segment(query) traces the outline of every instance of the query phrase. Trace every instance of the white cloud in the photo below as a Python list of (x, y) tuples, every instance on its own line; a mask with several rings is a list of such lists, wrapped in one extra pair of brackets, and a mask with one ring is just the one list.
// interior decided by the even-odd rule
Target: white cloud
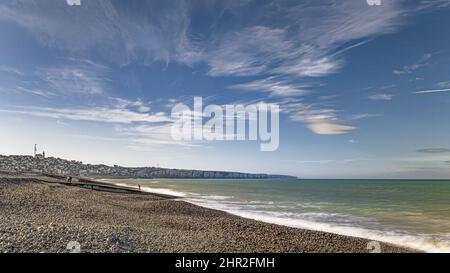
[(429, 58), (430, 59), (431, 59), (433, 55), (430, 53), (426, 53), (416, 62), (412, 64), (403, 66), (402, 68), (393, 70), (393, 74), (398, 75), (412, 74), (414, 72), (419, 69), (424, 67), (428, 65)]
[(104, 141), (112, 142), (119, 141), (123, 141), (123, 139), (117, 138), (105, 137), (101, 136), (83, 135), (77, 134), (73, 134), (68, 136), (77, 138), (90, 140), (97, 141), (106, 142)]
[(305, 123), (307, 128), (316, 134), (323, 135), (338, 135), (352, 133), (359, 128), (353, 126), (342, 124), (342, 120), (338, 119), (337, 113), (338, 111), (334, 109), (321, 107), (317, 105), (309, 104), (304, 103), (302, 100), (295, 100), (289, 99), (280, 103), (281, 111), (289, 116), (292, 121)]
[(11, 109), (0, 109), (0, 112), (20, 114), (29, 115), (39, 117), (51, 118), (64, 120), (85, 121), (108, 123), (130, 124), (135, 123), (151, 123), (166, 122), (170, 121), (169, 117), (162, 113), (150, 114), (131, 111), (126, 109), (105, 107), (75, 108), (52, 108), (30, 107), (18, 107)]
[(226, 33), (221, 38), (214, 42), (211, 49), (201, 54), (197, 61), (202, 61), (207, 63), (210, 67), (209, 75), (214, 76), (225, 76), (229, 75), (242, 76), (254, 75), (266, 72), (275, 61), (280, 61), (285, 59), (292, 55), (296, 48), (293, 42), (289, 40), (286, 29), (282, 29), (258, 26), (247, 28), (235, 33)]
[(36, 75), (52, 90), (57, 93), (68, 94), (100, 95), (104, 95), (106, 92), (106, 87), (109, 80), (107, 74), (109, 70), (105, 67), (97, 65), (82, 63), (71, 63), (63, 66), (48, 68), (39, 68)]
[[(279, 1), (264, 3), (257, 1), (242, 1), (238, 4), (232, 2), (214, 1), (199, 4), (181, 0), (160, 2), (146, 1), (126, 9), (116, 2), (95, 0), (85, 2), (82, 6), (74, 8), (58, 2), (43, 0), (37, 5), (24, 0), (0, 3), (0, 20), (13, 21), (33, 33), (43, 45), (60, 48), (79, 54), (94, 53), (122, 65), (135, 61), (147, 63), (158, 61), (167, 63), (176, 62), (191, 65), (205, 62), (209, 67), (209, 76), (242, 76), (266, 73), (277, 73), (305, 77), (321, 77), (337, 71), (343, 64), (336, 53), (355, 46), (347, 46), (350, 42), (394, 31), (401, 23), (402, 15), (406, 9), (400, 2), (387, 2), (376, 8), (371, 8), (357, 1), (303, 1), (299, 3), (290, 3)], [(194, 19), (193, 14), (199, 5), (211, 12), (211, 28), (203, 28), (199, 33), (190, 28)], [(228, 12), (229, 19), (222, 20), (223, 12)], [(249, 13), (261, 20), (249, 20)]]
[(372, 95), (368, 97), (370, 100), (379, 101), (391, 101), (394, 97), (394, 95), (390, 94), (374, 94), (376, 95)]
[(256, 91), (265, 93), (269, 93), (272, 96), (284, 97), (287, 96), (299, 96), (308, 93), (307, 88), (309, 88), (309, 85), (304, 85), (294, 84), (284, 80), (280, 80), (274, 77), (270, 77), (268, 78), (247, 83), (239, 84), (231, 86), (231, 88), (236, 89)]
[(65, 64), (52, 67), (41, 67), (31, 72), (25, 72), (11, 67), (1, 66), (0, 71), (8, 72), (14, 77), (2, 83), (2, 89), (6, 89), (11, 92), (36, 95), (47, 98), (52, 98), (58, 95), (82, 95), (97, 96), (104, 95), (109, 87), (111, 80), (107, 77), (111, 70), (107, 67), (88, 60), (80, 59), (79, 60), (67, 59)]
[(11, 74), (13, 74), (21, 76), (24, 74), (22, 71), (14, 67), (8, 66), (0, 65), (0, 71), (3, 72)]
[(437, 83), (437, 86), (442, 89), (450, 88), (450, 81), (445, 81)]
[[(394, 31), (401, 23), (399, 15), (405, 11), (399, 3), (388, 2), (379, 9), (370, 9), (353, 1), (325, 1), (316, 5), (317, 1), (308, 1), (288, 6), (283, 5), (279, 2), (272, 3), (270, 10), (260, 9), (272, 16), (287, 15), (287, 24), (284, 28), (276, 27), (259, 27), (247, 28), (236, 33), (217, 40), (220, 44), (219, 51), (212, 50), (205, 53), (205, 62), (211, 66), (210, 74), (215, 76), (228, 75), (244, 76), (266, 74), (275, 75), (262, 80), (258, 80), (233, 86), (237, 88), (268, 93), (272, 97), (290, 97), (303, 95), (309, 91), (308, 86), (295, 84), (287, 80), (276, 80), (280, 77), (284, 79), (322, 77), (338, 72), (344, 64), (342, 54), (353, 48), (366, 44), (368, 40), (349, 45), (350, 42), (375, 36)], [(292, 102), (283, 105), (291, 120), (304, 123), (315, 134), (332, 135), (350, 133), (357, 129), (353, 126), (342, 124), (338, 117), (336, 110), (318, 105), (308, 105), (302, 102)], [(212, 61), (208, 60), (209, 53), (213, 55)]]
[(0, 91), (1, 93), (10, 94), (29, 94), (47, 99), (50, 99), (55, 97), (56, 95), (52, 92), (44, 90), (40, 88), (29, 86), (29, 83), (25, 82), (17, 82), (17, 84), (15, 85), (10, 86), (0, 87)]
[(166, 146), (168, 145), (178, 147), (189, 148), (200, 147), (201, 145), (197, 143), (190, 141), (174, 140), (172, 137), (172, 123), (165, 123), (161, 124), (144, 124), (136, 126), (119, 126), (115, 129), (123, 136), (130, 138), (132, 143), (130, 146), (137, 150), (141, 150), (156, 149), (160, 146)]
[(139, 112), (142, 113), (146, 113), (150, 111), (151, 109), (151, 107), (146, 103), (139, 98), (137, 100), (133, 101), (121, 98), (111, 98), (114, 102), (117, 108), (130, 108), (135, 109)]
[[(336, 51), (342, 54), (348, 49), (363, 45), (364, 42), (350, 46), (346, 45), (350, 42), (394, 31), (401, 22), (399, 15), (406, 10), (398, 3), (389, 2), (376, 9), (370, 8), (355, 1), (320, 1), (305, 1), (300, 3), (290, 5), (282, 2), (274, 2), (269, 5), (262, 5), (255, 13), (262, 14), (274, 20), (284, 18), (285, 25), (281, 28), (267, 25), (248, 27), (235, 33), (219, 36), (212, 46), (205, 47), (206, 51), (202, 53), (200, 59), (207, 63), (211, 66), (210, 74), (215, 76), (228, 75), (244, 76), (265, 73), (272, 73), (302, 77), (322, 77), (337, 72), (343, 63)], [(339, 50), (344, 44), (346, 48)]]
[(356, 130), (357, 128), (353, 126), (343, 125), (331, 123), (321, 122), (317, 122), (315, 123), (311, 123), (307, 125), (308, 128), (315, 133), (321, 135), (334, 135), (347, 134), (352, 132)]
[(327, 57), (315, 59), (310, 57), (303, 59), (303, 58), (293, 61), (289, 61), (282, 65), (272, 70), (276, 73), (288, 74), (301, 77), (322, 77), (336, 72), (342, 65), (341, 61)]
[(345, 117), (345, 120), (349, 121), (356, 120), (360, 120), (374, 117), (378, 117), (381, 115), (377, 114), (374, 114), (365, 113), (361, 114), (356, 114)]
[(318, 160), (300, 160), (294, 161), (295, 163), (300, 164), (333, 164), (331, 163), (346, 164), (353, 163), (363, 161), (367, 161), (370, 159), (358, 158), (356, 159), (336, 159)]
[[(130, 100), (121, 100), (116, 98), (115, 101), (120, 101), (113, 107), (104, 106), (102, 107), (78, 108), (52, 108), (30, 107), (17, 107), (6, 109), (0, 109), (0, 113), (8, 113), (38, 117), (56, 119), (59, 124), (66, 125), (65, 121), (96, 122), (110, 124), (121, 138), (112, 138), (104, 139), (87, 135), (79, 134), (76, 136), (84, 138), (100, 140), (115, 141), (120, 140), (127, 141), (130, 148), (137, 150), (156, 150), (168, 145), (175, 147), (187, 148), (200, 147), (200, 143), (173, 140), (171, 131), (173, 120), (165, 113), (144, 113), (128, 109)], [(202, 147), (206, 145), (201, 144)]]
[(295, 161), (295, 163), (302, 164), (325, 164), (334, 163), (337, 161), (335, 160), (302, 160), (298, 161)]
[(113, 62), (125, 64), (142, 59), (144, 63), (156, 61), (166, 62), (175, 59), (178, 51), (187, 51), (189, 46), (185, 33), (189, 23), (187, 15), (188, 9), (185, 1), (166, 1), (162, 2), (146, 1), (126, 9), (121, 8), (121, 3), (115, 3), (111, 1), (95, 0), (87, 1), (75, 8), (62, 1), (40, 0), (38, 4), (24, 0), (5, 2), (0, 3), (0, 20), (12, 21), (28, 30), (45, 46), (67, 50), (73, 53), (89, 56), (89, 52), (93, 52)]
[[(305, 94), (306, 85), (293, 84), (304, 78), (322, 77), (338, 72), (345, 63), (343, 54), (352, 48), (363, 45), (373, 37), (393, 32), (403, 23), (405, 13), (412, 12), (400, 1), (385, 2), (381, 7), (372, 8), (359, 1), (310, 0), (298, 2), (275, 1), (264, 3), (253, 1), (239, 1), (239, 5), (231, 1), (209, 1), (206, 5), (185, 1), (146, 1), (126, 9), (120, 8), (119, 2), (91, 0), (83, 2), (82, 6), (75, 8), (48, 0), (41, 0), (39, 5), (22, 0), (0, 3), (0, 19), (14, 22), (31, 32), (43, 45), (68, 51), (78, 57), (96, 55), (122, 65), (137, 61), (146, 64), (157, 62), (169, 63), (174, 62), (192, 66), (204, 63), (209, 76), (247, 76), (256, 75), (267, 79), (240, 84), (234, 87), (267, 93), (271, 97), (291, 97)], [(104, 74), (75, 67), (62, 67), (40, 71), (42, 75), (56, 90), (94, 95), (106, 93)], [(294, 101), (290, 103), (288, 114), (292, 120), (305, 123), (309, 129), (318, 134), (342, 134), (357, 130), (352, 126), (343, 124), (334, 108)], [(211, 21), (201, 23), (210, 27), (192, 29), (194, 14), (198, 5), (211, 12)], [(127, 107), (134, 107), (138, 116), (151, 110), (148, 105), (130, 102)], [(371, 99), (392, 100), (392, 95), (382, 94)], [(250, 21), (249, 14), (256, 19)], [(113, 109), (118, 112), (129, 110)]]
[(0, 71), (6, 72), (14, 76), (8, 81), (4, 81), (2, 88), (8, 89), (12, 92), (37, 95), (48, 98), (54, 97), (58, 94), (67, 95), (85, 95), (96, 96), (105, 95), (111, 81), (108, 76), (111, 71), (108, 67), (86, 59), (79, 59), (67, 58), (64, 65), (48, 67), (40, 67), (31, 72), (25, 72), (15, 68), (7, 66), (0, 66)]

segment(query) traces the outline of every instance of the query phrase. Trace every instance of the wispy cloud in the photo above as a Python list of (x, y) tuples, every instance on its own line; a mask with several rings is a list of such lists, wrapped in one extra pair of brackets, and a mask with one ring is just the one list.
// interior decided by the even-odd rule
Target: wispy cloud
[(10, 86), (7, 85), (3, 87), (0, 87), (0, 91), (1, 93), (10, 94), (23, 94), (36, 96), (41, 97), (46, 99), (50, 99), (55, 98), (56, 94), (50, 91), (44, 90), (38, 87), (33, 86), (28, 82), (16, 82), (18, 83)]
[(22, 71), (14, 67), (8, 66), (0, 65), (0, 72), (10, 73), (11, 74), (15, 74), (20, 76), (24, 74)]
[[(20, 0), (0, 4), (0, 20), (13, 21), (33, 33), (42, 44), (70, 51), (79, 54), (93, 51), (109, 60), (124, 64), (139, 60), (144, 63), (159, 62), (176, 62), (191, 65), (205, 62), (209, 67), (208, 74), (214, 76), (244, 76), (265, 73), (274, 73), (304, 77), (321, 77), (337, 71), (343, 63), (335, 53), (361, 45), (359, 40), (394, 31), (401, 23), (401, 15), (406, 9), (398, 2), (387, 2), (375, 9), (366, 6), (357, 1), (305, 1), (290, 4), (280, 1), (263, 3), (259, 1), (245, 1), (239, 4), (220, 1), (209, 1), (207, 7), (213, 15), (212, 27), (199, 32), (192, 33), (190, 28), (198, 5), (189, 1), (167, 1), (161, 2), (147, 1), (138, 6), (129, 6), (125, 10), (119, 2), (98, 0), (86, 1), (82, 6), (75, 8), (67, 6), (63, 1), (58, 2), (43, 0), (37, 5)], [(246, 20), (250, 11), (255, 18), (267, 18), (259, 22)], [(222, 21), (224, 10), (232, 17)], [(278, 22), (280, 18), (284, 18), (282, 25), (268, 22)], [(353, 41), (357, 41), (356, 45), (347, 45)]]
[(338, 135), (351, 133), (357, 129), (357, 127), (346, 125), (337, 124), (326, 121), (320, 121), (322, 122), (315, 121), (308, 124), (307, 127), (315, 133), (321, 135)]
[(278, 61), (282, 61), (293, 55), (293, 52), (297, 50), (295, 44), (289, 40), (286, 29), (280, 29), (261, 26), (255, 26), (247, 28), (235, 33), (226, 33), (221, 35), (222, 37), (213, 42), (211, 49), (201, 54), (197, 61), (206, 62), (210, 67), (208, 74), (212, 76), (243, 76), (256, 75), (268, 71), (273, 63)]
[(442, 81), (444, 82), (440, 82), (435, 85), (437, 86), (441, 89), (443, 89), (450, 88), (450, 81)]
[(133, 101), (127, 99), (119, 98), (111, 98), (111, 99), (118, 108), (131, 108), (135, 109), (139, 112), (142, 113), (146, 113), (150, 111), (152, 109), (151, 108), (148, 103), (145, 103), (142, 99), (138, 98), (137, 100)]
[(131, 147), (135, 150), (145, 151), (152, 150), (156, 150), (162, 147), (167, 147), (167, 146), (183, 148), (184, 149), (189, 149), (197, 147), (205, 147), (204, 143), (198, 143), (191, 141), (174, 140), (172, 137), (172, 123), (158, 123), (156, 124), (141, 124), (137, 126), (127, 126), (121, 125), (115, 127), (116, 131), (121, 135), (130, 139), (131, 141), (130, 147)]
[(416, 62), (412, 64), (403, 66), (402, 68), (397, 69), (393, 70), (393, 74), (398, 75), (412, 74), (415, 71), (428, 65), (428, 61), (432, 58), (433, 55), (430, 53), (426, 53)]
[(354, 159), (337, 159), (319, 160), (304, 160), (294, 161), (295, 163), (300, 164), (337, 164), (335, 163), (342, 164), (346, 164), (353, 163), (361, 161), (366, 161), (369, 159), (363, 159), (358, 158)]
[(394, 97), (394, 95), (390, 94), (386, 94), (382, 93), (384, 94), (378, 94), (372, 95), (368, 97), (370, 100), (377, 101), (391, 101)]
[[(121, 1), (96, 0), (84, 1), (80, 7), (72, 8), (62, 1), (40, 0), (39, 4), (22, 0), (0, 3), (0, 20), (16, 23), (34, 35), (42, 45), (69, 52), (78, 58), (95, 55), (114, 63), (124, 65), (134, 62), (149, 64), (157, 62), (167, 65), (173, 62), (199, 68), (212, 77), (229, 77), (258, 76), (261, 80), (252, 80), (232, 87), (264, 93), (269, 98), (277, 97), (282, 99), (301, 96), (311, 91), (307, 84), (298, 84), (306, 79), (324, 77), (337, 72), (345, 65), (345, 53), (349, 50), (363, 45), (374, 37), (396, 31), (403, 23), (405, 13), (412, 12), (402, 1), (386, 1), (381, 7), (373, 8), (359, 1), (308, 0), (299, 2), (273, 1), (268, 2), (254, 1), (210, 1), (201, 8), (211, 12), (210, 21), (200, 23), (209, 27), (192, 29), (200, 24), (194, 16), (199, 3), (177, 0), (159, 1), (144, 1), (139, 5), (129, 5), (125, 10)], [(39, 69), (38, 74), (51, 88), (52, 92), (94, 95), (105, 95), (108, 86), (108, 76), (105, 69), (84, 63)], [(304, 123), (314, 133), (325, 135), (345, 134), (355, 131), (357, 127), (345, 124), (335, 107), (293, 100), (288, 103), (282, 100), (273, 101), (284, 105), (291, 120)], [(150, 106), (142, 101), (121, 101), (128, 107), (134, 107), (135, 112), (119, 108), (93, 109), (94, 113), (86, 113), (87, 109), (73, 109), (78, 116), (87, 120), (93, 116), (107, 118), (106, 114), (101, 116), (96, 110), (101, 110), (111, 115), (114, 120), (131, 120), (147, 119)], [(57, 115), (67, 119), (69, 114), (40, 108), (40, 115)], [(419, 64), (402, 67), (404, 71), (414, 70), (432, 56), (425, 55)], [(380, 94), (371, 98), (377, 100), (392, 100), (392, 95)], [(248, 14), (259, 20), (248, 20)]]
[(85, 59), (69, 59), (64, 59), (64, 64), (44, 67), (39, 67), (34, 70), (26, 72), (9, 67), (4, 67), (0, 69), (6, 71), (11, 74), (7, 81), (3, 82), (1, 88), (9, 90), (9, 92), (38, 95), (47, 98), (53, 98), (58, 95), (77, 95), (100, 96), (107, 94), (112, 82), (109, 76), (112, 71), (107, 66)]
[(139, 108), (134, 110), (129, 108), (135, 108), (135, 102), (125, 100), (121, 100), (116, 98), (113, 106), (102, 106), (86, 108), (52, 108), (30, 107), (10, 107), (7, 109), (0, 109), (0, 113), (8, 113), (38, 117), (55, 119), (60, 123), (65, 124), (65, 121), (92, 122), (110, 124), (119, 136), (118, 138), (108, 138), (79, 134), (76, 137), (93, 140), (116, 141), (126, 141), (128, 146), (134, 150), (147, 151), (160, 149), (167, 146), (184, 148), (205, 147), (204, 143), (198, 143), (187, 141), (173, 140), (171, 131), (173, 122), (169, 115), (165, 113), (146, 113), (139, 111)]
[(17, 108), (0, 109), (0, 112), (29, 115), (33, 116), (66, 120), (81, 121), (86, 121), (106, 123), (133, 124), (131, 123), (150, 123), (167, 122), (171, 120), (163, 113), (150, 114), (131, 111), (131, 110), (120, 108), (101, 107), (79, 108), (52, 108), (30, 107), (15, 107)]
[(272, 96), (277, 96), (281, 97), (290, 96), (299, 96), (307, 94), (308, 92), (309, 85), (303, 85), (295, 84), (285, 80), (281, 80), (274, 77), (268, 77), (270, 78), (255, 81), (247, 83), (234, 85), (229, 88), (244, 90), (248, 90), (266, 93), (270, 94)]
[(108, 74), (109, 70), (107, 67), (90, 62), (89, 63), (77, 61), (78, 62), (70, 62), (64, 66), (45, 68), (39, 68), (36, 73), (40, 80), (50, 89), (56, 93), (65, 94), (101, 95), (105, 95), (109, 81)]
[(312, 1), (306, 1), (292, 5), (284, 5), (281, 1), (262, 6), (256, 11), (276, 18), (281, 16), (286, 18), (284, 28), (265, 26), (253, 26), (235, 33), (225, 35), (217, 39), (219, 47), (207, 52), (205, 60), (211, 67), (210, 75), (253, 75), (266, 72), (301, 77), (322, 77), (337, 72), (344, 62), (336, 52), (344, 53), (348, 49), (365, 44), (359, 43), (348, 46), (349, 42), (394, 31), (400, 23), (398, 15), (405, 11), (398, 3), (387, 3), (379, 9), (369, 9), (365, 6), (355, 1), (344, 1), (340, 2), (324, 1), (318, 4)]
[(83, 135), (77, 134), (73, 134), (68, 136), (72, 137), (89, 140), (98, 141), (102, 141), (102, 142), (106, 141), (111, 142), (120, 141), (124, 141), (124, 139), (116, 138), (107, 137), (91, 135)]
[[(282, 1), (265, 2), (249, 0), (237, 3), (212, 0), (206, 5), (184, 0), (152, 1), (146, 1), (137, 5), (130, 5), (125, 9), (120, 1), (96, 0), (87, 1), (75, 9), (62, 1), (42, 0), (37, 4), (22, 0), (0, 3), (0, 20), (12, 21), (30, 31), (45, 46), (54, 47), (87, 56), (93, 52), (113, 62), (124, 64), (137, 61), (145, 63), (160, 62), (168, 63), (174, 62), (190, 65), (205, 63), (209, 68), (207, 74), (214, 76), (242, 76), (266, 74), (279, 74), (300, 77), (322, 77), (338, 71), (345, 63), (342, 54), (348, 50), (363, 45), (372, 38), (387, 33), (394, 32), (403, 22), (405, 14), (421, 10), (406, 5), (401, 1), (389, 1), (376, 8), (371, 8), (359, 1), (310, 0), (293, 3)], [(191, 27), (196, 19), (194, 15), (200, 5), (211, 13), (211, 27), (194, 32)], [(399, 69), (400, 73), (408, 73), (422, 66), (432, 55), (426, 53), (419, 62)], [(420, 7), (443, 7), (443, 1), (421, 1)], [(248, 20), (248, 13), (261, 20)]]
[(299, 99), (296, 100), (288, 99), (280, 102), (281, 111), (289, 115), (289, 117), (292, 121), (305, 123), (307, 128), (311, 130), (313, 133), (321, 135), (338, 135), (351, 133), (359, 128), (341, 123), (342, 122), (337, 115), (337, 110), (331, 108), (327, 108), (312, 104), (308, 104)]
[(446, 148), (426, 148), (424, 149), (418, 149), (417, 152), (422, 153), (431, 154), (435, 154), (450, 153), (450, 149)]
[[(338, 72), (345, 63), (342, 55), (349, 50), (366, 44), (368, 39), (375, 36), (395, 31), (401, 23), (399, 15), (406, 11), (399, 3), (390, 3), (380, 9), (370, 9), (351, 1), (334, 2), (326, 1), (316, 4), (311, 1), (286, 6), (278, 2), (270, 4), (270, 12), (267, 6), (262, 5), (260, 12), (276, 17), (282, 14), (288, 14), (285, 27), (256, 26), (244, 29), (235, 33), (220, 36), (215, 40), (219, 46), (213, 46), (211, 50), (207, 49), (202, 56), (210, 68), (209, 74), (213, 76), (226, 76), (273, 75), (263, 79), (232, 86), (232, 88), (256, 91), (266, 93), (271, 97), (298, 97), (312, 92), (311, 86), (296, 83), (300, 79), (322, 77)], [(339, 118), (336, 110), (329, 107), (325, 107), (303, 103), (291, 103), (288, 107), (282, 100), (275, 103), (283, 104), (291, 120), (304, 123), (314, 133), (324, 135), (334, 135), (350, 133), (356, 130), (355, 126), (343, 124)], [(387, 94), (381, 98), (387, 100)]]
[(362, 114), (356, 114), (350, 115), (344, 118), (344, 119), (348, 121), (359, 120), (367, 119), (368, 118), (379, 117), (382, 115), (378, 114), (374, 114), (364, 113)]
[(299, 61), (289, 62), (283, 66), (279, 66), (272, 71), (276, 73), (286, 74), (290, 74), (295, 76), (304, 77), (321, 77), (329, 75), (336, 72), (342, 65), (342, 61), (333, 59), (328, 57), (318, 58), (308, 57), (308, 58), (297, 60)]
[(299, 161), (295, 161), (295, 163), (302, 164), (326, 164), (333, 163), (336, 161), (334, 160), (303, 160)]
[[(81, 6), (74, 8), (69, 6), (63, 1), (41, 0), (38, 4), (23, 0), (0, 3), (0, 20), (8, 20), (14, 22), (28, 30), (37, 38), (40, 43), (46, 46), (65, 50), (86, 56), (92, 51), (108, 60), (121, 64), (126, 64), (139, 59), (145, 63), (156, 61), (166, 62), (177, 57), (177, 51), (186, 50), (189, 45), (186, 34), (186, 30), (189, 24), (187, 15), (188, 7), (185, 1), (166, 1), (162, 2), (146, 1), (138, 5), (131, 5), (124, 9), (121, 2), (97, 0), (85, 1)], [(144, 51), (145, 57), (138, 53)]]

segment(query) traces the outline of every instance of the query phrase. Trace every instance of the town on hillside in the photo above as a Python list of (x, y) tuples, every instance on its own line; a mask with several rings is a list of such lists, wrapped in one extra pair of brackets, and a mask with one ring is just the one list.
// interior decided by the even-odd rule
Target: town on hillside
[(294, 177), (279, 175), (256, 174), (233, 172), (172, 169), (153, 167), (133, 167), (109, 166), (101, 164), (97, 165), (85, 164), (79, 161), (62, 159), (53, 157), (45, 157), (45, 152), (41, 153), (37, 153), (35, 146), (34, 156), (20, 155), (12, 155), (8, 156), (0, 155), (0, 171), (23, 173), (29, 172), (65, 176), (69, 176), (113, 178), (139, 178), (143, 179), (160, 178), (188, 178), (211, 179), (267, 179), (290, 178), (296, 178)]

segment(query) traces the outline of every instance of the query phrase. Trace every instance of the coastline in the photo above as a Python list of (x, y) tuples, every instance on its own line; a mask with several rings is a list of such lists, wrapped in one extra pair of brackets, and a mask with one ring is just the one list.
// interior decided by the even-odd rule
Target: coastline
[[(80, 242), (82, 252), (194, 252), (234, 252), (253, 253), (257, 252), (272, 253), (310, 253), (314, 252), (331, 253), (361, 253), (370, 252), (367, 246), (370, 240), (324, 232), (307, 230), (271, 224), (244, 218), (220, 211), (202, 207), (186, 202), (181, 198), (167, 195), (138, 192), (130, 188), (115, 186), (112, 191), (108, 190), (108, 183), (93, 181), (85, 181), (79, 185), (68, 186), (63, 180), (54, 178), (50, 179), (41, 177), (0, 177), (0, 191), (1, 199), (0, 214), (4, 220), (0, 225), (0, 252), (68, 252), (67, 244), (72, 241)], [(380, 242), (381, 252), (416, 252), (414, 250)]]
[[(448, 240), (444, 235), (422, 232), (417, 232), (408, 228), (415, 227), (414, 220), (420, 227), (423, 223), (416, 218), (406, 226), (401, 222), (410, 220), (417, 215), (408, 211), (418, 209), (413, 206), (405, 207), (395, 215), (399, 222), (387, 223), (383, 226), (383, 215), (371, 215), (369, 219), (344, 209), (338, 212), (333, 211), (326, 202), (334, 202), (324, 196), (320, 199), (312, 200), (308, 197), (308, 181), (316, 185), (316, 181), (306, 180), (302, 181), (303, 187), (295, 187), (297, 191), (305, 190), (299, 195), (293, 195), (288, 192), (280, 192), (285, 188), (277, 183), (271, 184), (263, 180), (258, 180), (251, 186), (244, 180), (216, 179), (201, 183), (205, 180), (179, 179), (170, 179), (166, 180), (156, 179), (147, 180), (143, 179), (104, 179), (103, 181), (122, 186), (135, 187), (140, 183), (142, 191), (159, 194), (175, 195), (192, 204), (211, 209), (226, 212), (233, 215), (266, 223), (301, 229), (317, 231), (381, 242), (428, 253), (446, 253), (450, 251)], [(387, 211), (392, 204), (373, 204), (378, 211)], [(266, 190), (269, 184), (272, 192), (276, 190), (277, 194), (269, 196)], [(243, 187), (242, 191), (237, 192), (233, 189)], [(350, 207), (352, 210), (357, 209), (357, 205)], [(261, 188), (257, 195), (252, 192), (256, 191)], [(378, 180), (384, 183), (390, 183), (385, 180)], [(327, 179), (326, 184), (331, 183)], [(421, 179), (416, 182), (423, 182)], [(280, 199), (281, 195), (285, 199)]]

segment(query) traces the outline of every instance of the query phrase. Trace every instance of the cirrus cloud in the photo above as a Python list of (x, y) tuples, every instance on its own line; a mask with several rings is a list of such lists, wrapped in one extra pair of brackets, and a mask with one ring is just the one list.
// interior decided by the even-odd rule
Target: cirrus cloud
[(417, 152), (422, 153), (433, 154), (450, 153), (450, 149), (446, 148), (426, 148), (422, 149), (418, 149)]
[(391, 101), (394, 97), (394, 95), (390, 94), (374, 94), (376, 95), (372, 95), (368, 97), (370, 100), (377, 101)]

